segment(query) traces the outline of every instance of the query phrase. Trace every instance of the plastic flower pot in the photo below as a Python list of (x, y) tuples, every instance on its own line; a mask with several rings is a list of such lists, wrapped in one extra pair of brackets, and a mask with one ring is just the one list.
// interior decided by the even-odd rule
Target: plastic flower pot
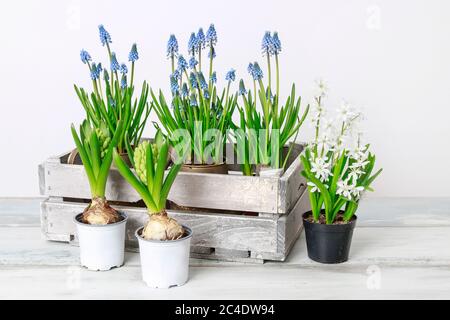
[(184, 285), (188, 280), (190, 247), (190, 242), (192, 235), (192, 230), (184, 225), (185, 233), (182, 239), (165, 241), (153, 240), (146, 240), (141, 235), (143, 227), (136, 230), (135, 234), (139, 242), (141, 265), (143, 280), (149, 287), (156, 288), (167, 288)]
[(126, 223), (128, 218), (126, 214), (120, 213), (123, 219), (116, 223), (104, 225), (92, 225), (81, 222), (82, 213), (75, 215), (74, 220), (76, 226), (80, 250), (80, 264), (90, 270), (99, 271), (104, 271), (109, 270), (115, 267), (121, 267), (124, 263), (124, 255)]
[(355, 215), (349, 223), (327, 225), (308, 221), (308, 217), (312, 215), (311, 210), (303, 215), (303, 220), (306, 237), (307, 249), (309, 258), (317, 262), (331, 264), (346, 262), (348, 259), (352, 238), (354, 228), (356, 224), (357, 217)]
[(210, 173), (219, 174), (228, 174), (228, 167), (226, 163), (221, 163), (219, 164), (183, 164), (181, 168), (182, 173), (183, 172), (202, 173), (207, 173), (212, 174)]

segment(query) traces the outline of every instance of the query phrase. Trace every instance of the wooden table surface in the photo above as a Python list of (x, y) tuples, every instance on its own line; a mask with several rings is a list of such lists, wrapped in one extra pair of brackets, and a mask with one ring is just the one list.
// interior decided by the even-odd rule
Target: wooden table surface
[(51, 299), (270, 299), (450, 299), (450, 199), (444, 198), (431, 199), (403, 198), (368, 198), (361, 204), (358, 222), (354, 235), (349, 262), (337, 265), (324, 265), (313, 262), (307, 258), (304, 234), (300, 237), (286, 262), (268, 262), (264, 264), (245, 264), (191, 259), (190, 281), (182, 287), (167, 289), (150, 289), (142, 282), (138, 254), (127, 253), (124, 267), (105, 272), (91, 272), (79, 266), (78, 248), (64, 243), (47, 242), (41, 238), (39, 215), (39, 199), (0, 199), (0, 299), (30, 298)]

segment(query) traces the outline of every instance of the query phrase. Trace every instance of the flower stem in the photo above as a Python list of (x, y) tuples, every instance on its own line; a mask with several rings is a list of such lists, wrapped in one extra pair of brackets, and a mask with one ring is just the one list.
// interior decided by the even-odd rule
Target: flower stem
[(135, 65), (134, 61), (132, 62), (131, 73), (130, 88), (133, 87), (134, 73), (134, 69)]
[(271, 72), (270, 55), (268, 51), (266, 53), (267, 58), (268, 74), (268, 84), (269, 94), (271, 94)]

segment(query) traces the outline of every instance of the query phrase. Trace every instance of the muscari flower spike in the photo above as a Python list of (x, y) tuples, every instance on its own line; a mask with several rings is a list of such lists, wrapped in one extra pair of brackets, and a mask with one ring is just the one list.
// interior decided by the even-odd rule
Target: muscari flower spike
[(193, 93), (192, 95), (191, 93), (190, 100), (190, 106), (192, 107), (196, 107), (198, 106), (197, 99), (196, 95)]
[(258, 63), (256, 62), (254, 62), (253, 66), (253, 70), (252, 75), (253, 79), (257, 81), (263, 78), (263, 73)]
[(249, 63), (248, 68), (247, 66), (247, 70), (251, 76), (253, 76), (254, 68), (254, 67), (252, 63)]
[(167, 46), (167, 57), (172, 56), (177, 56), (178, 52), (178, 43), (176, 38), (175, 35), (171, 34), (168, 41)]
[(84, 64), (89, 63), (87, 62), (91, 61), (91, 57), (89, 53), (85, 50), (83, 48), (80, 52), (80, 56), (81, 60)]
[(269, 31), (266, 31), (263, 37), (262, 41), (261, 48), (263, 55), (270, 55), (273, 53), (272, 50), (273, 48), (272, 39), (271, 35)]
[(206, 89), (204, 89), (203, 94), (204, 98), (206, 99), (210, 99), (209, 91)]
[(173, 76), (175, 75), (171, 75), (170, 78), (170, 84), (171, 90), (174, 95), (178, 93), (179, 91), (179, 85), (177, 79)]
[(193, 69), (197, 66), (198, 62), (193, 55), (189, 60), (189, 66), (192, 70)]
[(184, 72), (187, 69), (188, 65), (186, 61), (182, 55), (179, 55), (178, 60), (178, 68), (180, 72)]
[(215, 71), (211, 74), (210, 80), (214, 85), (217, 81), (217, 75)]
[(111, 37), (109, 33), (109, 32), (106, 31), (103, 25), (99, 25), (98, 27), (99, 31), (100, 40), (103, 46), (106, 44), (111, 43), (112, 43)]
[(209, 46), (212, 46), (216, 44), (217, 42), (217, 34), (215, 29), (214, 24), (211, 24), (208, 29), (206, 35), (206, 41)]
[(196, 38), (197, 40), (197, 51), (200, 51), (200, 49), (204, 49), (205, 48), (206, 40), (205, 35), (202, 28), (199, 28)]
[(130, 49), (129, 55), (128, 57), (130, 62), (134, 62), (138, 60), (139, 58), (138, 52), (137, 50), (137, 46), (135, 42), (132, 46), (131, 51)]
[(192, 32), (188, 42), (188, 52), (189, 54), (194, 55), (196, 51), (197, 45), (197, 40), (196, 36), (194, 32)]
[(278, 36), (278, 32), (274, 32), (272, 39), (272, 53), (276, 55), (280, 53), (282, 49), (281, 45), (281, 41), (280, 41)]
[(186, 83), (183, 83), (182, 87), (181, 92), (182, 97), (185, 98), (188, 96), (189, 92), (189, 91), (188, 87)]
[(215, 47), (211, 47), (211, 49), (208, 53), (208, 58), (211, 58), (212, 56), (213, 60), (216, 56), (216, 52), (214, 48)]
[(190, 81), (192, 88), (196, 88), (197, 90), (198, 86), (197, 79), (194, 73), (192, 72), (191, 72), (189, 77), (190, 79)]
[(100, 63), (97, 64), (97, 68), (98, 78), (99, 78), (101, 73), (103, 70), (102, 64)]
[(181, 78), (181, 74), (179, 70), (177, 69), (173, 72), (172, 76), (177, 80), (179, 80)]
[(123, 74), (121, 80), (121, 88), (124, 89), (127, 87), (127, 78), (126, 74)]
[(227, 73), (225, 79), (225, 80), (230, 81), (235, 81), (235, 71), (234, 69), (230, 69)]
[(97, 67), (95, 63), (94, 62), (91, 68), (90, 75), (92, 80), (97, 80), (98, 78), (99, 73), (97, 71)]
[(128, 73), (128, 69), (126, 65), (124, 63), (123, 64), (122, 63), (120, 67), (120, 71), (122, 74), (126, 74)]
[(247, 91), (244, 84), (244, 81), (241, 79), (239, 83), (239, 95), (246, 95), (247, 93)]
[(104, 74), (104, 81), (108, 82), (109, 80), (109, 75), (107, 71), (105, 69)]
[(120, 68), (120, 66), (117, 60), (116, 55), (114, 52), (111, 55), (111, 63), (110, 68), (112, 72), (115, 72), (119, 70)]
[(200, 84), (200, 88), (204, 90), (206, 90), (208, 87), (208, 85), (202, 72), (201, 71), (198, 75), (199, 80)]

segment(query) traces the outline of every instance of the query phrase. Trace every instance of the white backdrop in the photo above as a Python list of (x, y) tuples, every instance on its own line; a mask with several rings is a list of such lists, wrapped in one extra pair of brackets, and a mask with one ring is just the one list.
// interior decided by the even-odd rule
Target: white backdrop
[[(378, 157), (378, 164), (386, 170), (374, 185), (376, 192), (369, 196), (450, 196), (450, 141), (450, 37), (450, 1), (373, 0), (269, 1), (228, 0), (224, 1), (158, 1), (4, 0), (0, 12), (0, 59), (1, 63), (0, 92), (1, 123), (0, 127), (1, 169), (0, 196), (38, 196), (37, 165), (50, 155), (58, 154), (73, 147), (69, 129), (70, 122), (80, 122), (84, 113), (73, 90), (73, 83), (89, 86), (90, 82), (86, 67), (79, 60), (79, 49), (86, 48), (96, 61), (107, 58), (99, 42), (97, 24), (103, 24), (110, 33), (120, 62), (125, 61), (132, 42), (137, 42), (140, 56), (137, 69), (137, 80), (147, 79), (153, 88), (168, 88), (169, 63), (165, 58), (166, 43), (170, 32), (177, 35), (181, 49), (185, 51), (188, 36), (200, 26), (206, 29), (211, 22), (215, 23), (219, 38), (216, 65), (221, 78), (230, 67), (237, 69), (237, 77), (247, 76), (246, 67), (249, 61), (262, 60), (260, 52), (261, 39), (265, 30), (278, 30), (283, 46), (281, 60), (282, 92), (287, 93), (291, 82), (296, 82), (298, 90), (307, 101), (314, 87), (314, 80), (321, 77), (327, 80), (331, 89), (328, 107), (334, 109), (342, 97), (363, 110), (366, 116), (366, 135)], [(309, 125), (301, 129), (299, 140), (307, 140), (313, 130)], [(152, 131), (149, 124), (146, 134)]]

